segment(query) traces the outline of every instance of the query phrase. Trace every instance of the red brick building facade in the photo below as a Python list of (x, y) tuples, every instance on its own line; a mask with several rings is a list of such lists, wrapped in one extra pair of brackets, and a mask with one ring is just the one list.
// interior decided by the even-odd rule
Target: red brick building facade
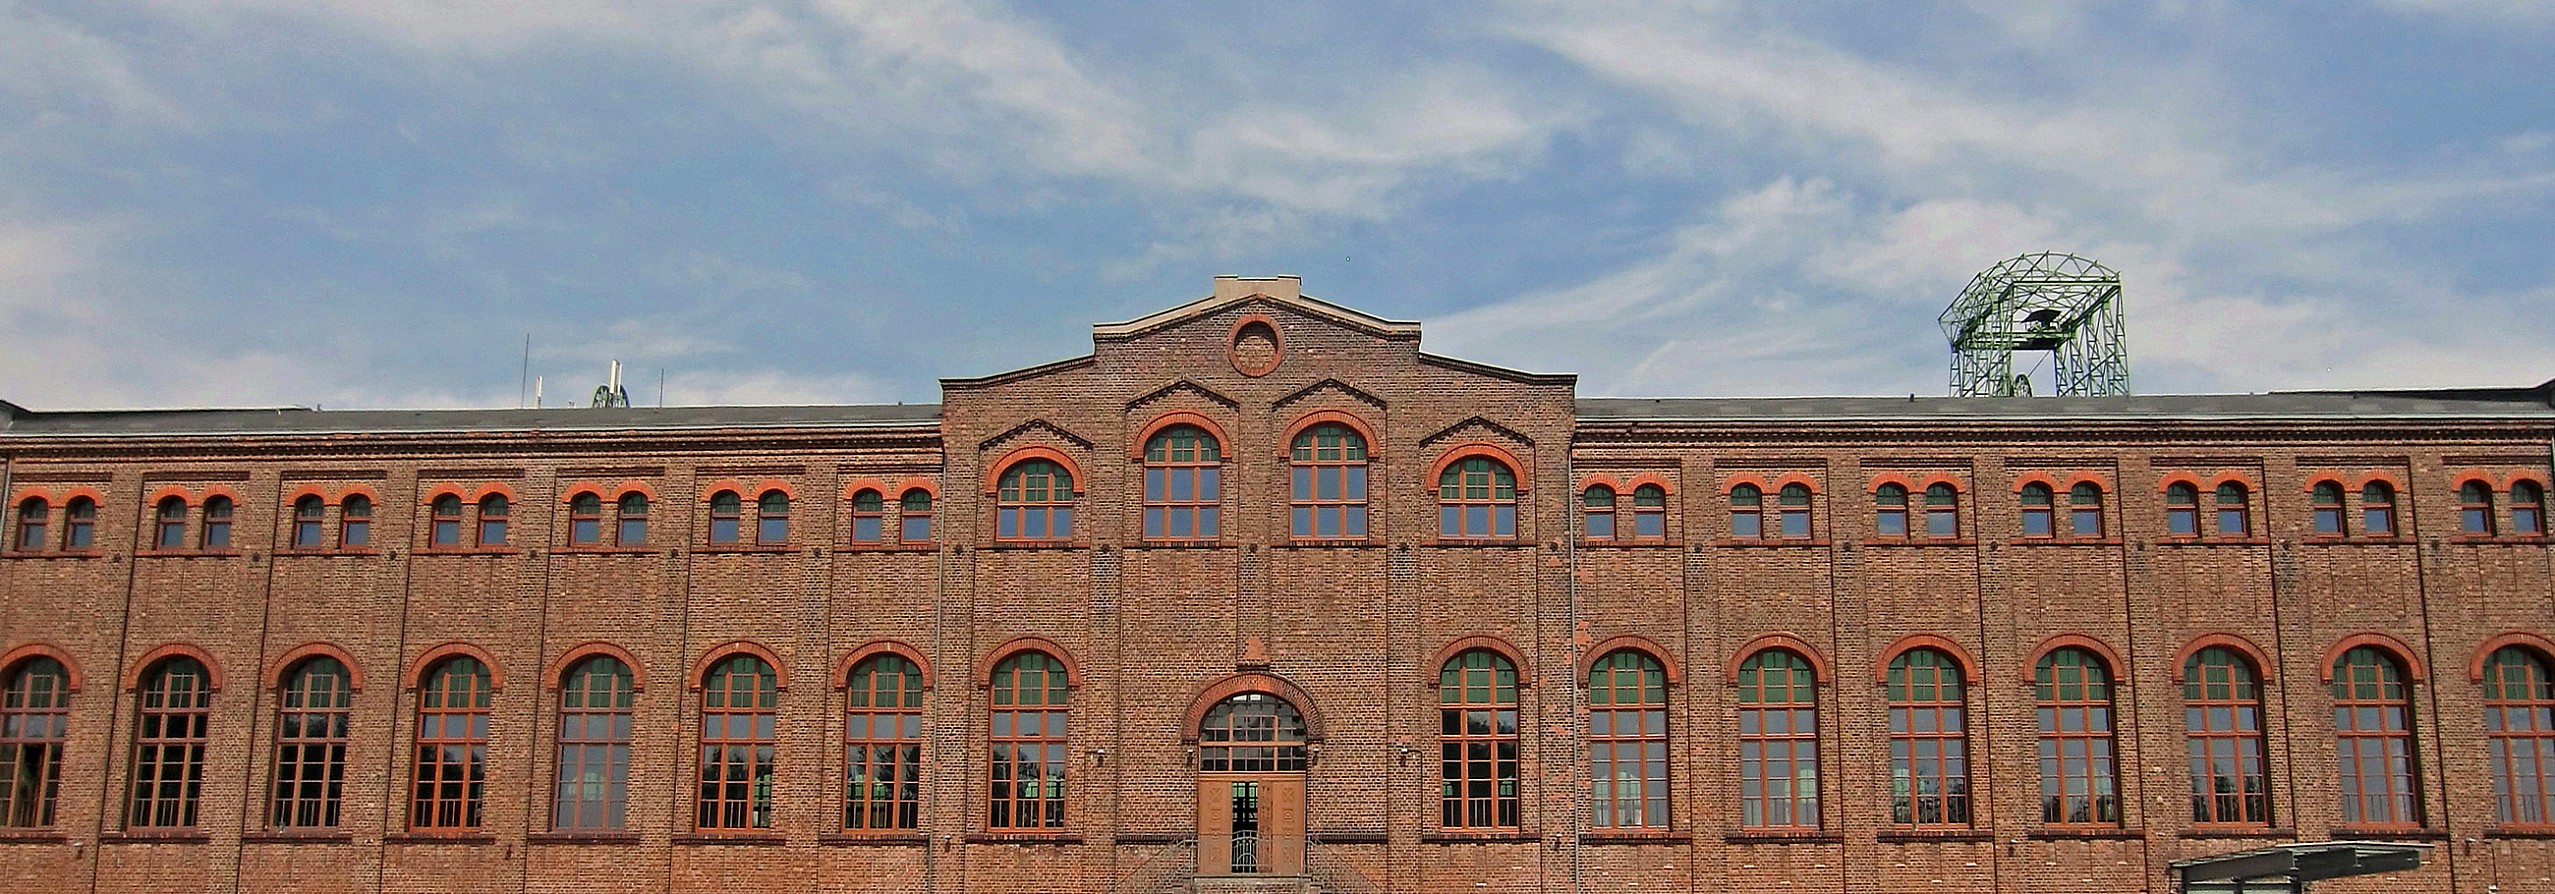
[(2304, 839), (2371, 838), (2434, 844), (2423, 869), (2318, 891), (2555, 892), (2555, 554), (2543, 532), (2555, 416), (2550, 389), (2087, 399), (1579, 399), (1573, 381), (1422, 354), (1418, 329), (1300, 296), (1295, 279), (1225, 279), (1202, 301), (1096, 331), (1092, 355), (945, 385), (939, 406), (467, 411), (0, 412), (7, 541), (0, 549), (0, 888), (21, 891), (1613, 891), (2167, 891), (2169, 861)]

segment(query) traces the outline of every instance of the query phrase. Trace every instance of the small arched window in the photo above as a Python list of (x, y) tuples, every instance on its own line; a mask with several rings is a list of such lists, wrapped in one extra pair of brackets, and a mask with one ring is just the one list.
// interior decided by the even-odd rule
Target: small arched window
[(2483, 481), (2470, 480), (2462, 483), (2459, 489), (2461, 530), (2466, 535), (2488, 536), (2494, 533), (2493, 490)]
[(97, 507), (95, 501), (87, 496), (73, 497), (66, 505), (63, 543), (65, 550), (82, 551), (93, 549), (95, 544), (95, 524)]
[(1749, 656), (1740, 666), (1738, 680), (1741, 821), (1745, 829), (1815, 829), (1821, 824), (1816, 691), (1812, 664), (1805, 657), (1785, 649), (1764, 649)]
[(570, 503), (570, 526), (569, 543), (573, 546), (599, 546), (602, 541), (602, 502), (599, 494), (592, 492), (581, 492), (572, 497)]
[(183, 497), (169, 496), (160, 501), (156, 508), (154, 547), (161, 550), (176, 550), (185, 548), (188, 506)]
[(18, 515), (18, 528), (15, 549), (27, 552), (44, 550), (48, 544), (49, 504), (41, 497), (31, 497), (20, 504)]
[(1476, 455), (1462, 458), (1448, 465), (1440, 476), (1440, 537), (1448, 539), (1508, 539), (1516, 536), (1516, 480), (1513, 470), (1497, 459)]
[[(2167, 532), (2172, 537), (2197, 537), (2200, 531), (2199, 522), (2198, 491), (2192, 484), (2177, 482), (2167, 486), (2165, 493)], [(2338, 509), (2334, 519), (2335, 525), (2339, 525)]]
[(777, 677), (772, 666), (752, 654), (736, 654), (718, 661), (703, 681), (701, 712), (700, 763), (696, 827), (703, 830), (771, 828), (776, 762)]
[(878, 490), (864, 489), (854, 494), (851, 500), (851, 541), (858, 544), (876, 544), (882, 541), (885, 507), (883, 495)]
[(1919, 648), (1900, 653), (1886, 667), (1892, 790), (1892, 823), (1904, 826), (1953, 828), (1969, 826), (1972, 818), (1967, 757), (1965, 688), (1960, 665), (1949, 655), (1937, 649)]
[(1659, 540), (1665, 538), (1665, 490), (1657, 485), (1644, 484), (1636, 488), (1633, 494), (1633, 535), (1636, 539)]
[(2038, 758), (2043, 822), (2054, 825), (2117, 826), (2121, 819), (2115, 744), (2114, 709), (2108, 665), (2097, 655), (2086, 649), (2065, 646), (2042, 657), (2035, 669), (2035, 693), (2038, 728)]
[(990, 681), (989, 829), (1055, 829), (1064, 827), (1068, 744), (1069, 682), (1064, 662), (1043, 652), (1015, 653), (996, 666)]
[(1519, 827), (1519, 747), (1517, 675), (1514, 665), (1495, 652), (1473, 649), (1448, 660), (1441, 668), (1441, 827), (1451, 829), (1498, 829)]
[(1067, 540), (1072, 537), (1074, 483), (1071, 474), (1061, 465), (1046, 459), (1029, 459), (1016, 463), (1005, 470), (999, 481), (997, 493), (997, 539), (1029, 541)]
[(2048, 485), (2035, 482), (2025, 485), (2019, 495), (2022, 532), (2025, 537), (2045, 538), (2055, 536), (2054, 513), (2054, 492)]
[(60, 662), (47, 656), (22, 660), (0, 679), (0, 775), (0, 828), (30, 829), (53, 827), (67, 737), (70, 701), (69, 674)]
[(1291, 452), (1291, 531), (1299, 539), (1364, 539), (1367, 535), (1367, 501), (1368, 445), (1354, 429), (1340, 423), (1321, 423), (1295, 435)]
[(2232, 482), (2219, 484), (2215, 492), (2216, 514), (2216, 532), (2219, 536), (2240, 538), (2250, 535), (2249, 508), (2250, 504), (2249, 491), (2243, 484)]
[(1664, 828), (1669, 825), (1668, 742), (1664, 670), (1656, 658), (1628, 648), (1601, 657), (1591, 668), (1589, 678), (1592, 825), (1601, 828)]
[(2343, 823), (2356, 826), (2419, 826), (2421, 818), (2409, 690), (2401, 665), (2388, 652), (2362, 645), (2346, 651), (2333, 665), (2331, 685)]
[(276, 828), (331, 828), (339, 825), (351, 730), (351, 674), (339, 660), (321, 655), (303, 660), (288, 670), (278, 697), (272, 794), (269, 807), (269, 823)]
[(463, 510), (463, 503), (457, 495), (445, 494), (434, 499), (431, 504), (431, 519), (430, 546), (442, 548), (457, 548), (460, 544)]
[(2184, 663), (2184, 696), (2192, 815), (2194, 823), (2214, 825), (2268, 825), (2271, 819), (2258, 675), (2252, 663), (2229, 647), (2213, 646), (2200, 650)]
[(1181, 425), (1162, 430), (1147, 441), (1144, 452), (1143, 528), (1146, 539), (1184, 541), (1214, 540), (1220, 536), (1221, 464), (1220, 444), (1211, 434), (1195, 426)]
[(503, 494), (490, 494), (480, 500), (478, 507), (478, 534), (477, 545), (483, 548), (501, 547), (507, 544), (510, 502)]
[(2533, 536), (2546, 534), (2545, 522), (2544, 494), (2542, 487), (2535, 482), (2522, 480), (2514, 483), (2510, 489), (2511, 532), (2518, 535)]
[(740, 495), (733, 491), (723, 490), (714, 494), (710, 500), (708, 538), (710, 543), (716, 545), (730, 545), (738, 543), (741, 535), (742, 504)]
[(144, 675), (139, 689), (127, 821), (128, 828), (187, 828), (196, 826), (205, 773), (209, 737), (210, 675), (202, 664), (191, 657), (171, 657), (154, 664)]
[(632, 491), (623, 494), (618, 498), (616, 521), (616, 545), (624, 547), (639, 547), (648, 544), (648, 524), (650, 508), (650, 500), (646, 493)]
[(1583, 493), (1583, 523), (1587, 539), (1592, 540), (1610, 540), (1616, 538), (1616, 493), (1612, 488), (1602, 484), (1589, 486)]
[(488, 668), (474, 657), (458, 656), (443, 659), (430, 669), (419, 691), (409, 828), (421, 831), (462, 831), (482, 826), (482, 807), (487, 776), (486, 763), (493, 690)]
[(369, 530), (373, 506), (371, 498), (361, 494), (346, 496), (341, 502), (339, 543), (342, 548), (361, 549), (369, 546)]
[(1934, 539), (1951, 539), (1960, 536), (1958, 490), (1948, 483), (1938, 483), (1928, 486), (1925, 491), (1926, 517), (1926, 537)]
[(235, 504), (230, 497), (217, 495), (205, 500), (201, 545), (205, 550), (228, 549), (231, 543)]
[(2103, 491), (2099, 485), (2089, 482), (2081, 482), (2070, 487), (2070, 535), (2080, 538), (2101, 538), (2104, 532)]
[(2332, 481), (2319, 481), (2311, 488), (2310, 503), (2313, 515), (2314, 533), (2321, 536), (2341, 536), (2345, 534), (2345, 518), (2344, 491), (2340, 483)]
[(1760, 488), (1752, 484), (1738, 484), (1730, 490), (1731, 516), (1731, 536), (1736, 539), (1748, 540), (1763, 539), (1766, 534), (1763, 515), (1763, 494)]
[(554, 830), (613, 830), (625, 828), (635, 686), (630, 666), (607, 654), (582, 659), (570, 669), (560, 689), (560, 712), (552, 825)]
[(1778, 506), (1780, 517), (1780, 536), (1786, 539), (1809, 539), (1812, 535), (1812, 492), (1809, 486), (1796, 482), (1783, 485), (1778, 492)]
[(918, 828), (922, 743), (923, 676), (915, 662), (892, 653), (867, 658), (853, 669), (846, 692), (847, 724), (844, 828), (848, 830), (908, 830)]
[(2372, 481), (2364, 486), (2361, 499), (2364, 535), (2371, 537), (2392, 537), (2396, 535), (2395, 492), (2391, 485), (2381, 481)]
[(1903, 539), (1909, 535), (1909, 491), (1903, 486), (1893, 483), (1880, 485), (1875, 491), (1875, 532), (1877, 537)]
[(305, 495), (295, 501), (292, 514), (291, 547), (297, 549), (320, 549), (324, 543), (325, 500), (316, 495)]
[(786, 492), (774, 488), (759, 495), (757, 506), (757, 531), (756, 540), (759, 545), (781, 545), (788, 541), (790, 498)]
[(907, 544), (924, 544), (932, 541), (933, 494), (928, 490), (918, 487), (909, 489), (900, 497), (899, 508), (900, 540)]
[(2496, 800), (2496, 821), (2505, 825), (2539, 827), (2555, 825), (2555, 680), (2543, 656), (2522, 647), (2503, 647), (2488, 656), (2484, 668), (2485, 721)]
[(1243, 692), (1216, 703), (1201, 720), (1198, 735), (1198, 767), (1203, 772), (1304, 772), (1308, 763), (1308, 729), (1300, 713), (1285, 700), (1264, 692)]

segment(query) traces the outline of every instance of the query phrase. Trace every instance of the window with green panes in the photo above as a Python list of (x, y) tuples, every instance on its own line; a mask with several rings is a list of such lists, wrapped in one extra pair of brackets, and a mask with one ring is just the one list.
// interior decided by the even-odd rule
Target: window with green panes
[(921, 488), (914, 488), (906, 491), (900, 498), (899, 513), (900, 538), (902, 542), (909, 544), (929, 543), (932, 539), (933, 494), (929, 491)]
[(845, 830), (918, 829), (922, 736), (922, 674), (913, 660), (890, 654), (864, 659), (851, 673), (846, 691)]
[(765, 829), (773, 826), (777, 731), (777, 677), (772, 665), (753, 655), (739, 654), (719, 660), (702, 684), (699, 792), (697, 799), (696, 828), (703, 830)]
[(879, 543), (883, 536), (884, 512), (885, 504), (883, 494), (874, 489), (863, 489), (853, 495), (851, 502), (851, 539), (853, 543), (866, 544)]
[(1592, 540), (1613, 540), (1617, 535), (1617, 518), (1616, 513), (1617, 495), (1613, 488), (1600, 484), (1591, 486), (1583, 492), (1582, 503), (1583, 526), (1586, 538)]
[(2117, 825), (2121, 819), (2115, 746), (2112, 689), (2107, 665), (2089, 650), (2070, 647), (2051, 651), (2038, 662), (2034, 679), (2043, 822), (2054, 825)]
[(1593, 665), (1588, 679), (1592, 825), (1602, 828), (1666, 828), (1669, 824), (1667, 726), (1663, 666), (1654, 658), (1636, 650), (1619, 650), (1604, 656)]
[(998, 483), (996, 537), (1002, 540), (1063, 540), (1072, 537), (1073, 505), (1073, 481), (1070, 473), (1060, 465), (1045, 459), (1031, 459), (1017, 463), (1005, 470)]
[(617, 830), (625, 827), (631, 757), (632, 713), (636, 695), (631, 668), (614, 657), (599, 655), (583, 659), (573, 666), (560, 688), (559, 723), (552, 829), (557, 830)]
[(1755, 652), (1741, 666), (1738, 676), (1741, 826), (1753, 829), (1815, 829), (1820, 825), (1817, 712), (1813, 666), (1802, 656), (1780, 648)]
[(2348, 649), (2331, 668), (2342, 821), (2347, 825), (2416, 827), (2421, 824), (2421, 800), (2415, 768), (2410, 693), (2401, 666), (2390, 654), (2368, 645)]
[(1441, 711), (1442, 827), (1450, 829), (1513, 829), (1519, 826), (1519, 749), (1517, 675), (1514, 665), (1495, 652), (1474, 649), (1451, 658), (1441, 668)]
[(1367, 502), (1368, 448), (1363, 438), (1349, 426), (1324, 422), (1299, 433), (1293, 441), (1291, 455), (1291, 532), (1299, 539), (1363, 539), (1368, 535)]
[(1763, 513), (1763, 496), (1761, 488), (1752, 484), (1741, 484), (1733, 487), (1730, 494), (1731, 510), (1730, 534), (1733, 538), (1751, 540), (1765, 537)]
[(1653, 540), (1665, 539), (1665, 511), (1666, 503), (1664, 489), (1656, 485), (1643, 485), (1636, 488), (1633, 494), (1633, 536), (1638, 539)]
[(1959, 537), (1959, 492), (1954, 486), (1944, 483), (1938, 483), (1927, 487), (1924, 493), (1926, 537), (1936, 539), (1950, 539)]
[(2532, 650), (2512, 646), (2498, 649), (2485, 660), (2483, 680), (2484, 718), (2496, 803), (2495, 820), (2502, 825), (2536, 828), (2555, 826), (2555, 673), (2551, 673), (2545, 657)]
[(1959, 665), (1948, 654), (1936, 649), (1911, 649), (1893, 658), (1887, 668), (1892, 812), (1890, 823), (1919, 827), (1967, 827), (1971, 822), (1964, 683)]
[(1143, 511), (1144, 537), (1150, 540), (1213, 540), (1220, 536), (1221, 451), (1215, 438), (1200, 428), (1185, 425), (1171, 427), (1151, 437), (1145, 445)]
[(1514, 472), (1505, 464), (1484, 455), (1462, 458), (1449, 466), (1440, 475), (1441, 537), (1449, 539), (1507, 539), (1516, 537), (1516, 482)]
[(990, 689), (989, 829), (1057, 829), (1065, 826), (1065, 799), (1068, 763), (1068, 718), (1069, 680), (1064, 662), (1041, 652), (1022, 652), (1005, 659), (993, 672)]
[(2090, 482), (2081, 482), (2070, 487), (2070, 503), (2071, 535), (2082, 538), (2100, 538), (2103, 534), (2103, 493), (2101, 487)]
[(2184, 665), (2184, 702), (2192, 819), (2199, 824), (2267, 826), (2271, 821), (2261, 701), (2257, 675), (2251, 663), (2230, 648), (2213, 646), (2197, 652)]
[(1778, 493), (1778, 504), (1780, 516), (1780, 536), (1786, 539), (1809, 539), (1812, 535), (1811, 503), (1812, 491), (1808, 486), (1800, 483), (1783, 484)]

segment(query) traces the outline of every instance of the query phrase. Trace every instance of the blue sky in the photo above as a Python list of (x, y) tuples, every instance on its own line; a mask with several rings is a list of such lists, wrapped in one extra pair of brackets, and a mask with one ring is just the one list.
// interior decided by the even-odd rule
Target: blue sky
[(2124, 271), (2135, 388), (2146, 393), (2538, 383), (2555, 369), (2555, 4), (2513, 0), (2388, 0), (2359, 3), (1313, 3), (1270, 5), (809, 0), (712, 2), (376, 0), (0, 0), (0, 398), (40, 408), (191, 405), (514, 406), (525, 334), (553, 405), (591, 389), (611, 357), (628, 362), (637, 402), (654, 403), (661, 368), (674, 404), (936, 401), (936, 377), (991, 372), (1087, 352), (1089, 323), (1125, 319), (1204, 295), (1213, 274), (1302, 274), (1308, 294), (1424, 325), (1426, 350), (1532, 370), (1579, 372), (1584, 395), (1943, 394), (1946, 349), (1933, 319), (1974, 273), (2024, 251), (2075, 250)]

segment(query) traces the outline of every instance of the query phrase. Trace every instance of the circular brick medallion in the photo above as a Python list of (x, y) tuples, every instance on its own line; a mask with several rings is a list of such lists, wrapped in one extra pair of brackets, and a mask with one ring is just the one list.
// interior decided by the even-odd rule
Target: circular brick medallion
[(1265, 316), (1253, 315), (1239, 322), (1233, 332), (1230, 359), (1237, 370), (1247, 376), (1261, 376), (1275, 370), (1282, 360), (1283, 348), (1279, 335), (1271, 320)]

